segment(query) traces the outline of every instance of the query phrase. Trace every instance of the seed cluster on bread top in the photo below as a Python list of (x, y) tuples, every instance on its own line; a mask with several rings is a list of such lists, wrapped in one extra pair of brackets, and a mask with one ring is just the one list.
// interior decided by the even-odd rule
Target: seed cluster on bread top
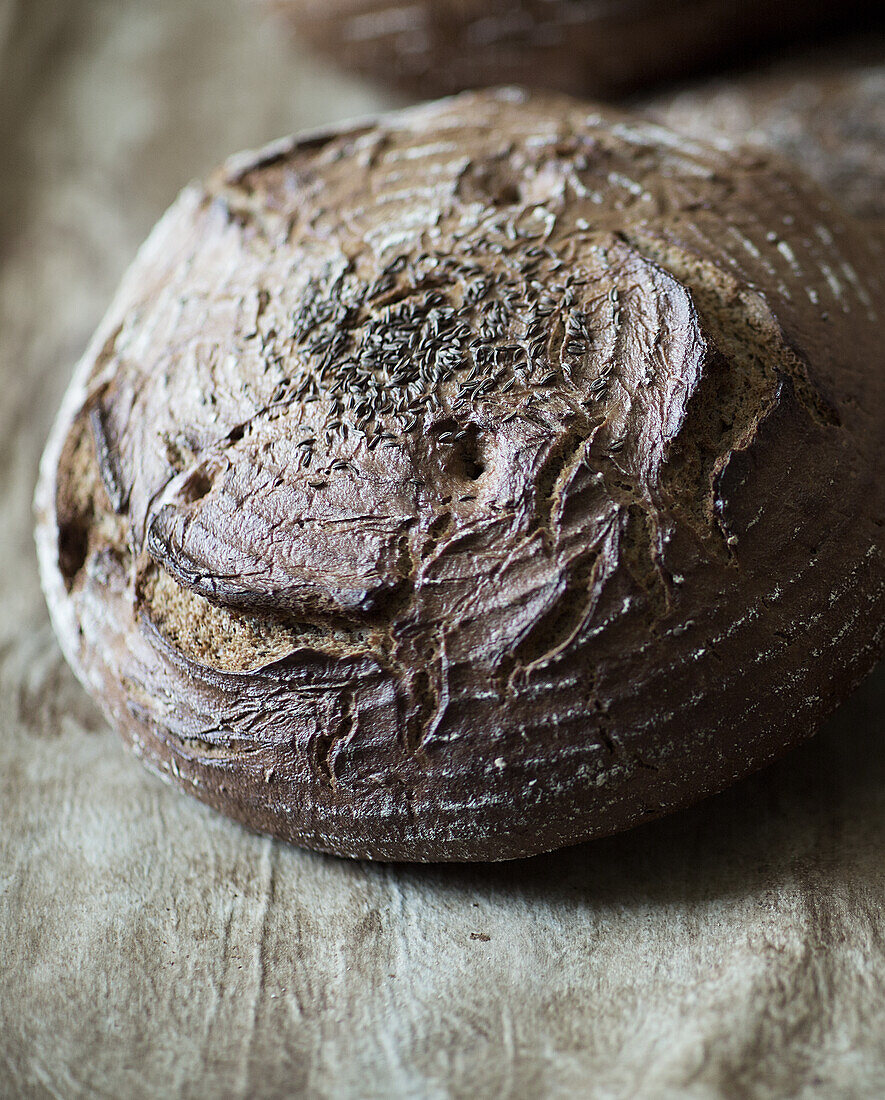
[[(236, 157), (205, 184), (185, 191), (140, 253), (79, 371), (44, 462), (40, 545), (45, 583), (61, 639), (74, 664), (148, 763), (249, 825), (317, 848), (378, 858), (471, 859), (523, 855), (626, 826), (724, 785), (804, 735), (872, 661), (881, 644), (882, 492), (874, 467), (883, 439), (881, 374), (872, 371), (883, 299), (878, 257), (825, 195), (764, 154), (710, 148), (633, 117), (564, 98), (503, 90), (462, 96)], [(812, 664), (830, 670), (828, 691), (813, 692)]]

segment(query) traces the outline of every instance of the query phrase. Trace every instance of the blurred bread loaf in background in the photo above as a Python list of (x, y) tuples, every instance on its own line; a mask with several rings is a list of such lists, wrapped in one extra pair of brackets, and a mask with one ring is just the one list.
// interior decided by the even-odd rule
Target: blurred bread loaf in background
[(803, 36), (864, 21), (881, 14), (882, 5), (874, 0), (815, 0), (611, 0), (268, 0), (291, 24), (298, 38), (310, 43), (340, 67), (396, 87), (415, 97), (425, 98), (483, 86), (511, 83), (607, 98), (758, 55), (768, 48), (793, 44)]

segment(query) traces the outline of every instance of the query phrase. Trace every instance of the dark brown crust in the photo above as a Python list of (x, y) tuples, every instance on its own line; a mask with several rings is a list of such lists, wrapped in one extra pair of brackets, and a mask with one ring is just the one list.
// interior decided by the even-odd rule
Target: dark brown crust
[(186, 190), (144, 247), (77, 373), (43, 462), (38, 540), (47, 597), (66, 656), (144, 761), (189, 792), (256, 829), (340, 855), (417, 860), (500, 859), (530, 854), (628, 827), (717, 790), (805, 738), (873, 665), (883, 643), (883, 394), (880, 257), (819, 191), (763, 156), (696, 144), (648, 123), (562, 98), (499, 92), (457, 98), (235, 159), (205, 187)]
[(842, 29), (881, 10), (875, 0), (818, 0), (583, 0), (268, 0), (268, 5), (284, 14), (301, 37), (341, 66), (424, 98), (490, 85), (514, 83), (575, 94), (610, 97), (695, 73), (780, 43), (792, 42), (804, 33), (830, 27)]
[(664, 124), (699, 139), (722, 143), (752, 143), (771, 148), (790, 158), (820, 184), (831, 191), (852, 214), (885, 224), (885, 35), (879, 33), (809, 50), (778, 61), (765, 69), (709, 80), (637, 103), (637, 109)]

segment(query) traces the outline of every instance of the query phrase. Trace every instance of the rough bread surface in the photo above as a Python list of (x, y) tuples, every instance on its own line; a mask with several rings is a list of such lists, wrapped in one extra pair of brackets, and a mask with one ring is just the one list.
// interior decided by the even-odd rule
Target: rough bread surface
[(775, 63), (763, 70), (707, 81), (637, 104), (641, 111), (669, 126), (715, 144), (752, 143), (772, 148), (788, 157), (829, 190), (855, 215), (885, 227), (885, 36), (879, 34), (817, 49)]
[(258, 830), (338, 854), (392, 859), (458, 860), (518, 857), (624, 828), (715, 791), (806, 737), (873, 665), (883, 641), (883, 408), (881, 255), (820, 191), (762, 153), (715, 149), (626, 115), (563, 98), (500, 91), (462, 96), (234, 158), (206, 184), (186, 189), (144, 246), (77, 372), (44, 457), (38, 497), (40, 567), (55, 627), (71, 664), (145, 763), (191, 793)]
[(687, 75), (731, 59), (742, 59), (773, 44), (790, 42), (814, 30), (845, 27), (881, 11), (875, 0), (818, 0), (812, 4), (795, 0), (267, 0), (268, 6), (282, 12), (300, 36), (343, 67), (423, 97), (496, 84), (515, 83), (567, 92), (608, 97)]

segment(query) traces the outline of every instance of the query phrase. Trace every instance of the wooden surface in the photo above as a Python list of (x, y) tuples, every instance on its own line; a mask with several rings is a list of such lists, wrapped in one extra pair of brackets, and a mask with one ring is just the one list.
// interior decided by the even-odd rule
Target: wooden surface
[(878, 1097), (885, 1094), (885, 672), (880, 670), (820, 736), (777, 766), (700, 807), (627, 835), (514, 865), (425, 868), (352, 864), (308, 854), (252, 835), (160, 784), (126, 753), (68, 672), (54, 641), (37, 584), (29, 506), (39, 452), (71, 368), (139, 241), (181, 184), (231, 151), (293, 129), (372, 109), (378, 101), (295, 52), (237, 0), (0, 1), (0, 564), (0, 1095), (36, 1097), (676, 1097)]

